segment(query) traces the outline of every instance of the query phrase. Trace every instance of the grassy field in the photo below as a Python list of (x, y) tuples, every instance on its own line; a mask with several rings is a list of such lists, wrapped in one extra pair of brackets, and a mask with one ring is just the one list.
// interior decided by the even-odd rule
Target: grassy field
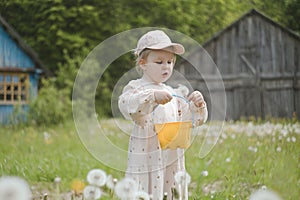
[[(191, 147), (186, 152), (186, 168), (192, 179), (189, 190), (191, 199), (214, 199), (218, 200), (233, 199), (248, 199), (252, 192), (262, 187), (266, 187), (278, 193), (286, 200), (293, 200), (300, 199), (300, 123), (283, 121), (271, 123), (241, 122), (226, 122), (219, 139), (214, 131), (221, 125), (214, 123), (208, 123), (200, 128)], [(64, 124), (51, 127), (0, 127), (0, 175), (9, 175), (18, 176), (25, 179), (30, 185), (34, 195), (38, 196), (45, 192), (50, 194), (55, 191), (54, 180), (57, 176), (61, 178), (60, 191), (64, 193), (71, 191), (73, 181), (80, 181), (86, 183), (86, 175), (91, 169), (99, 168), (119, 179), (123, 176), (123, 172), (117, 171), (105, 166), (98, 161), (85, 149), (76, 132), (73, 121)], [(127, 146), (128, 138), (123, 134), (119, 134), (112, 120), (106, 120), (102, 122), (110, 132), (111, 140), (119, 145)], [(199, 158), (199, 150), (203, 141), (203, 133), (209, 133), (208, 142), (218, 141), (212, 151), (203, 158)]]

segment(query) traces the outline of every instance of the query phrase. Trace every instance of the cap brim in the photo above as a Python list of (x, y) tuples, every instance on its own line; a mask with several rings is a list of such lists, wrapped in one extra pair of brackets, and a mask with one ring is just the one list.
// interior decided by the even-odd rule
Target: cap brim
[(162, 49), (179, 55), (183, 54), (185, 51), (185, 50), (183, 46), (183, 45), (176, 43), (167, 43), (165, 44), (161, 43), (156, 45), (154, 45), (146, 48), (151, 49), (156, 49), (154, 50)]

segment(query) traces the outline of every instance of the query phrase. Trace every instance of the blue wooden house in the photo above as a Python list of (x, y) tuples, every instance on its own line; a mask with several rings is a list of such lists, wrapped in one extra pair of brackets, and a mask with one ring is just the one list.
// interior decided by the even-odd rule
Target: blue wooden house
[(45, 68), (35, 52), (25, 43), (19, 35), (0, 15), (0, 124), (10, 123), (13, 118), (14, 109), (15, 109), (17, 105), (22, 107), (25, 112), (28, 110), (28, 103), (37, 95), (39, 79), (41, 75), (48, 75), (49, 71)]

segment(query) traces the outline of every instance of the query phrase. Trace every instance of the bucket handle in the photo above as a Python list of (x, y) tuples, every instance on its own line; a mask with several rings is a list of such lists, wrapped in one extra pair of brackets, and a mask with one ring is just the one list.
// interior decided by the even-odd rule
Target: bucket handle
[[(191, 102), (189, 100), (184, 97), (173, 93), (172, 96), (174, 97), (183, 99), (185, 102), (189, 104)], [(194, 128), (194, 112), (192, 112), (192, 128)], [(155, 108), (153, 111), (153, 118), (154, 116), (154, 112)]]

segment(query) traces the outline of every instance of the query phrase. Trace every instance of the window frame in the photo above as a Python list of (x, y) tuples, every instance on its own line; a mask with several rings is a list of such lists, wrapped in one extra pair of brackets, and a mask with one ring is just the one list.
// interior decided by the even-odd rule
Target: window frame
[[(28, 104), (29, 100), (29, 75), (28, 73), (18, 72), (0, 72), (0, 105), (5, 105), (24, 104)], [(17, 82), (14, 81), (17, 76)], [(23, 77), (25, 79), (22, 81)], [(23, 95), (23, 100), (22, 98)]]

